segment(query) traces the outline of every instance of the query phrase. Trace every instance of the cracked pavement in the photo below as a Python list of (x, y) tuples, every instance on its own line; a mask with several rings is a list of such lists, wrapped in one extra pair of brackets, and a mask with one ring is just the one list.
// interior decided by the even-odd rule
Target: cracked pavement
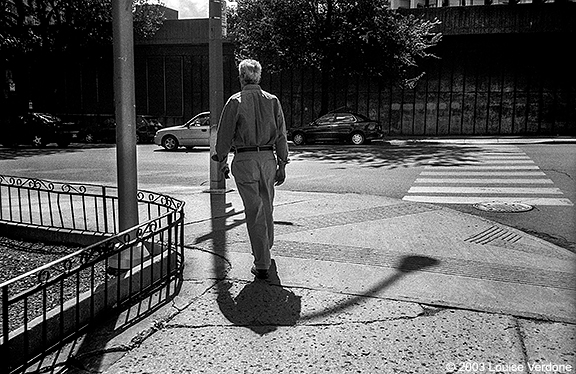
[[(94, 372), (117, 373), (307, 373), (320, 371), (335, 373), (456, 373), (448, 366), (452, 363), (459, 366), (474, 362), (489, 365), (540, 362), (573, 362), (574, 325), (534, 320), (506, 315), (440, 307), (375, 297), (366, 297), (354, 302), (344, 312), (324, 313), (326, 306), (346, 305), (355, 295), (299, 288), (290, 288), (259, 281), (252, 282), (223, 280), (212, 284), (183, 309), (176, 309), (177, 300), (170, 308), (173, 313), (161, 323), (150, 323), (150, 332), (144, 337), (136, 334), (129, 344), (111, 341), (112, 347), (85, 355), (81, 361), (89, 363), (89, 358), (102, 358)], [(92, 372), (87, 363), (83, 368), (71, 372)]]
[[(278, 194), (275, 207), (276, 239), (270, 281), (254, 280), (250, 273), (251, 256), (239, 198), (235, 191), (219, 197), (199, 192), (176, 197), (186, 201), (186, 267), (181, 280), (120, 314), (108, 319), (43, 364), (59, 360), (61, 372), (122, 374), (137, 373), (447, 373), (483, 371), (506, 372), (504, 365), (521, 365), (524, 373), (536, 373), (534, 364), (568, 365), (576, 371), (575, 254), (516, 230), (480, 218), (433, 206), (401, 202), (385, 197), (345, 194), (300, 193), (283, 191)], [(472, 240), (496, 226), (502, 237), (485, 242)]]

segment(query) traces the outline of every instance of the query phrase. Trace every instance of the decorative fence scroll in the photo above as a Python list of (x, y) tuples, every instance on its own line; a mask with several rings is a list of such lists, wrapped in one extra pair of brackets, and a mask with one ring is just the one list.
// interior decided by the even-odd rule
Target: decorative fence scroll
[[(184, 203), (168, 196), (146, 191), (139, 191), (137, 196), (140, 223), (133, 228), (118, 233), (118, 193), (115, 187), (54, 182), (36, 179), (0, 175), (0, 228), (5, 232), (25, 233), (43, 241), (91, 243), (59, 259), (0, 284), (1, 333), (0, 350), (3, 358), (0, 364), (0, 373), (13, 373), (23, 369), (46, 352), (60, 346), (83, 331), (97, 318), (115, 309), (122, 308), (162, 288), (177, 284), (184, 263), (183, 254)], [(110, 275), (109, 268), (117, 268), (118, 253), (143, 260), (133, 262), (128, 270), (122, 274)]]

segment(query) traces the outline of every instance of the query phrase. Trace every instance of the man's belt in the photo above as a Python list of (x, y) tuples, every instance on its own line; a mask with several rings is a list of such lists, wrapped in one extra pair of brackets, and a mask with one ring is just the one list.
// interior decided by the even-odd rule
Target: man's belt
[(273, 146), (271, 145), (267, 145), (265, 146), (252, 146), (246, 147), (236, 148), (236, 152), (238, 153), (247, 152), (256, 152), (267, 151), (271, 151), (273, 150)]

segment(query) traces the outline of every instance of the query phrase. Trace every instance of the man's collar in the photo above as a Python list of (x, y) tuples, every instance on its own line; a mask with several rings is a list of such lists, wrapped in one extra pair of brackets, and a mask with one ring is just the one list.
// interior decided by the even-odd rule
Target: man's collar
[(241, 89), (244, 90), (261, 90), (261, 87), (257, 84), (247, 84)]

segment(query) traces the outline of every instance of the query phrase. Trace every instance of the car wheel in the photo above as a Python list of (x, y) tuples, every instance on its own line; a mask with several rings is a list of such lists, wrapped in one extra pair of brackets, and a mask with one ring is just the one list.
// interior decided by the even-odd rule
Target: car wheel
[(90, 133), (87, 133), (84, 137), (84, 141), (87, 143), (93, 143), (94, 141), (94, 135)]
[(353, 134), (352, 135), (350, 140), (352, 144), (357, 145), (361, 145), (365, 143), (365, 136), (361, 133), (358, 132)]
[(293, 137), (293, 143), (296, 145), (303, 145), (305, 142), (305, 138), (304, 134), (300, 133), (295, 133)]
[(32, 136), (32, 145), (35, 147), (42, 148), (46, 146), (46, 142), (44, 137), (42, 135), (36, 134)]
[(162, 146), (167, 150), (171, 150), (169, 151), (175, 150), (179, 147), (178, 140), (173, 136), (170, 135), (165, 137), (162, 140)]

